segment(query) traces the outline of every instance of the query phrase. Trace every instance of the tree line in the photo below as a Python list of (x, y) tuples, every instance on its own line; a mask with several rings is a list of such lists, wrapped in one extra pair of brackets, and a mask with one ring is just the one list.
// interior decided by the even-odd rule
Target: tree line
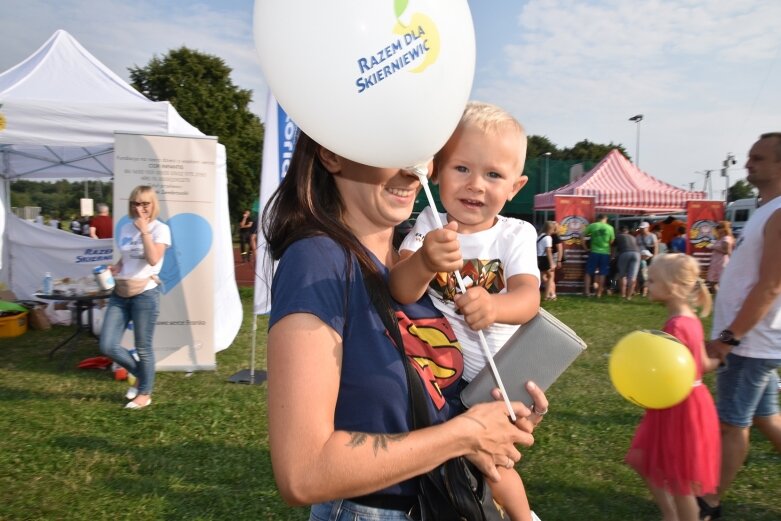
[(54, 182), (45, 182), (20, 179), (11, 182), (11, 206), (20, 208), (25, 206), (40, 207), (42, 215), (48, 218), (55, 218), (62, 221), (69, 221), (80, 217), (80, 199), (85, 198), (92, 198), (95, 204), (103, 202), (112, 205), (113, 191), (113, 183), (109, 181), (101, 181), (93, 180), (77, 182), (62, 180)]

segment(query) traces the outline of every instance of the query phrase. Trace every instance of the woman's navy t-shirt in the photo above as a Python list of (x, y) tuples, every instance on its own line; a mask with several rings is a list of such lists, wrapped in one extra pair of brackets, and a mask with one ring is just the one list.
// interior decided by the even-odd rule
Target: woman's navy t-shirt
[[(344, 250), (331, 239), (323, 236), (299, 240), (290, 246), (279, 261), (272, 284), (272, 305), (269, 328), (288, 314), (308, 313), (316, 316), (340, 335), (343, 341), (342, 367), (335, 416), (335, 429), (340, 430), (373, 433), (398, 433), (410, 431), (410, 402), (405, 373), (400, 354), (391, 340), (367, 292), (357, 260), (350, 259), (352, 267), (348, 270)], [(457, 385), (463, 370), (463, 360), (459, 344), (448, 322), (425, 295), (415, 304), (397, 307), (396, 312), (406, 351), (430, 396), (429, 412), (433, 423), (440, 423), (458, 413), (447, 403), (458, 391)], [(411, 495), (417, 494), (414, 480), (384, 489), (381, 493)], [(385, 276), (388, 270), (375, 259)]]

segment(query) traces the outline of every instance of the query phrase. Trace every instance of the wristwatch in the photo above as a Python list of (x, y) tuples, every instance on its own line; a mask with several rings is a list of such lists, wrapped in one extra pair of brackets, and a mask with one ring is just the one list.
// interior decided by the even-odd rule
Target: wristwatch
[(737, 346), (740, 344), (740, 340), (736, 339), (734, 333), (728, 329), (723, 329), (719, 334), (717, 339), (721, 342), (733, 346)]

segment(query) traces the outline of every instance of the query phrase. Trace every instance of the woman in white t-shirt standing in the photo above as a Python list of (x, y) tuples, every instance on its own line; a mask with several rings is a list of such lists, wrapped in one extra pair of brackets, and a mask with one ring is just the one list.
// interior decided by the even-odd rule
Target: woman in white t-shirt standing
[[(156, 219), (159, 213), (159, 203), (154, 189), (149, 186), (136, 186), (129, 196), (128, 215), (133, 221), (122, 226), (116, 238), (117, 247), (121, 256), (119, 262), (111, 266), (111, 271), (118, 281), (125, 280), (139, 287), (129, 293), (137, 293), (131, 296), (120, 296), (119, 285), (111, 296), (105, 313), (100, 339), (101, 352), (110, 357), (137, 379), (124, 396), (131, 402), (126, 403), (126, 409), (139, 409), (150, 405), (155, 375), (155, 361), (152, 342), (156, 320), (159, 314), (160, 292), (157, 275), (161, 270), (166, 249), (171, 243), (170, 227)], [(136, 356), (120, 345), (124, 332), (132, 319)]]

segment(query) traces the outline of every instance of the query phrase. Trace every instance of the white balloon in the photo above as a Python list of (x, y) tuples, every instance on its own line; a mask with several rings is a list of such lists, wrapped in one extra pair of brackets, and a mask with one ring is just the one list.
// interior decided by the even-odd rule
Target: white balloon
[(332, 2), (320, 0), (256, 0), (254, 16), (255, 41), (265, 79), (279, 103), (295, 123), (312, 138), (335, 153), (357, 162), (380, 167), (404, 167), (425, 162), (444, 145), (457, 125), (470, 94), (475, 67), (475, 40), (471, 14), (466, 0), (339, 0)]

